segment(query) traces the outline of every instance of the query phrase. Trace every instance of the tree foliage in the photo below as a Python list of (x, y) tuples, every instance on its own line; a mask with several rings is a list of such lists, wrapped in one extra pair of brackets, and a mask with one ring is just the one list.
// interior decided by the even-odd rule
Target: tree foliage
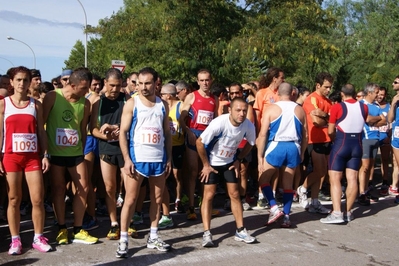
[[(245, 82), (256, 79), (272, 66), (284, 68), (286, 79), (294, 84), (300, 82), (312, 88), (315, 75), (321, 71), (328, 71), (336, 77), (335, 85), (336, 89), (347, 82), (352, 82), (358, 89), (370, 81), (387, 85), (398, 72), (399, 68), (396, 63), (399, 52), (395, 44), (399, 41), (399, 0), (330, 1), (312, 0), (249, 0), (245, 1), (219, 0), (200, 1), (190, 0), (124, 0), (124, 7), (110, 17), (100, 20), (99, 25), (86, 30), (91, 36), (88, 46), (88, 66), (93, 72), (102, 75), (110, 65), (113, 59), (125, 60), (127, 64), (126, 72), (136, 71), (145, 66), (153, 66), (165, 79), (184, 79), (191, 82), (200, 68), (208, 68), (218, 80), (227, 84), (232, 81)], [(83, 65), (84, 51), (82, 43), (78, 40), (65, 64), (69, 68), (75, 68)]]

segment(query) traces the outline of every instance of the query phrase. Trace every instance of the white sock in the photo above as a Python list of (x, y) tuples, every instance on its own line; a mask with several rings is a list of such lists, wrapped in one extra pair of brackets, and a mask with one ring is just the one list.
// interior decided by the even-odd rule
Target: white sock
[(128, 241), (128, 232), (122, 232), (121, 230), (120, 235), (120, 241), (123, 242), (121, 241), (126, 242)]
[(37, 239), (38, 240), (39, 237), (43, 235), (44, 234), (36, 234), (35, 232), (33, 241), (34, 243)]
[(111, 222), (111, 227), (113, 227), (118, 226), (119, 228), (119, 226), (118, 222)]
[(158, 232), (158, 227), (151, 227), (150, 230), (150, 239), (157, 239), (158, 237), (157, 230)]

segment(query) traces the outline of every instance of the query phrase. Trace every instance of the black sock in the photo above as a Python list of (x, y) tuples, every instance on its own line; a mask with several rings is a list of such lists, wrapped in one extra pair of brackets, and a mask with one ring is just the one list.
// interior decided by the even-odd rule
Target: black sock
[(82, 226), (74, 226), (73, 231), (74, 231), (74, 235), (75, 234), (79, 233), (82, 228)]
[(58, 226), (59, 230), (63, 229), (67, 229), (66, 224), (61, 225), (60, 223)]
[(237, 231), (238, 233), (244, 230), (244, 227), (239, 227), (241, 228), (237, 228)]

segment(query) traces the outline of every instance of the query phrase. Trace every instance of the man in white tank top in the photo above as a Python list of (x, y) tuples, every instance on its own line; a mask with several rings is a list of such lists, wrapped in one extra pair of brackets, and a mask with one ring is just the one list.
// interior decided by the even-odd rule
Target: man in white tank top
[[(278, 89), (279, 101), (266, 107), (263, 112), (260, 132), (257, 140), (259, 169), (259, 184), (262, 190), (263, 195), (267, 198), (270, 204), (270, 215), (267, 224), (270, 224), (278, 220), (281, 216), (285, 215), (282, 227), (291, 227), (289, 216), (294, 193), (293, 186), (293, 179), (296, 167), (303, 159), (307, 144), (307, 133), (306, 116), (303, 108), (290, 100), (292, 92), (292, 85), (288, 83), (281, 83)], [(283, 196), (284, 208), (283, 213), (277, 206), (270, 183), (271, 178), (281, 168), (285, 170), (281, 180), (283, 185), (284, 192)]]
[(147, 67), (140, 70), (138, 80), (138, 87), (139, 93), (127, 101), (124, 107), (121, 120), (119, 140), (120, 146), (125, 163), (123, 170), (125, 175), (124, 180), (126, 192), (125, 199), (121, 214), (121, 224), (120, 241), (116, 253), (116, 257), (121, 258), (127, 257), (128, 249), (128, 230), (130, 222), (134, 212), (141, 184), (144, 178), (148, 178), (150, 189), (150, 217), (151, 223), (150, 234), (147, 243), (147, 247), (161, 251), (168, 251), (171, 247), (160, 239), (158, 235), (158, 223), (160, 216), (160, 210), (165, 181), (171, 170), (172, 146), (168, 115), (169, 111), (168, 104), (155, 95), (155, 90), (158, 74), (154, 69)]

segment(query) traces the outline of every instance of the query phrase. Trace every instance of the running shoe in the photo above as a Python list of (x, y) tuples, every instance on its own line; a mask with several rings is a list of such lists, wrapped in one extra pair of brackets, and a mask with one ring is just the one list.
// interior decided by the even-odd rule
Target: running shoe
[(350, 222), (354, 220), (354, 216), (352, 212), (348, 212), (344, 214), (343, 218), (345, 222)]
[(120, 236), (120, 230), (119, 226), (112, 226), (108, 234), (107, 235), (107, 239), (112, 240), (119, 240)]
[(389, 186), (389, 194), (392, 195), (399, 195), (398, 188), (394, 188), (391, 186)]
[(357, 202), (361, 205), (365, 206), (369, 206), (370, 204), (370, 198), (368, 198), (366, 194), (362, 194), (358, 197), (358, 201)]
[(188, 211), (187, 209), (187, 220), (196, 220), (197, 218), (197, 216), (193, 208), (191, 209), (190, 207)]
[(307, 192), (302, 192), (301, 190), (302, 186), (299, 186), (297, 189), (298, 199), (299, 197), (299, 203), (304, 209), (308, 208), (309, 202), (308, 204)]
[(168, 244), (167, 244), (159, 237), (155, 239), (151, 239), (150, 236), (147, 241), (147, 248), (153, 249), (157, 249), (157, 250), (165, 252), (170, 250), (171, 246)]
[(257, 204), (253, 209), (258, 210), (263, 210), (267, 208), (269, 208), (269, 206), (268, 202), (266, 198), (261, 198), (263, 199), (258, 199)]
[(184, 207), (181, 201), (177, 201), (176, 203), (175, 201), (175, 211), (178, 213), (184, 213)]
[(20, 255), (22, 252), (22, 244), (20, 238), (15, 238), (17, 239), (12, 240), (8, 253), (10, 255)]
[(116, 206), (117, 208), (121, 208), (123, 204), (124, 200), (121, 193), (120, 195), (119, 193), (119, 195), (116, 202)]
[(221, 215), (219, 214), (221, 214), (219, 210), (215, 209), (212, 209), (211, 216), (213, 217), (217, 217)]
[(320, 202), (321, 201), (317, 201), (317, 204), (313, 205), (315, 204), (309, 204), (309, 206), (308, 210), (310, 213), (314, 213), (327, 214), (331, 212), (331, 210), (323, 206)]
[(244, 211), (251, 210), (251, 205), (250, 207), (249, 203), (247, 203), (245, 198), (244, 197), (241, 201), (243, 208)]
[(64, 244), (68, 244), (68, 233), (67, 229), (61, 229), (61, 231), (60, 229), (56, 238), (56, 242), (60, 245)]
[(187, 205), (189, 203), (189, 199), (188, 196), (184, 194), (181, 199), (180, 201), (182, 205)]
[(320, 190), (318, 194), (318, 199), (322, 201), (331, 201), (331, 196), (327, 195), (327, 194)]
[(87, 230), (85, 231), (89, 231), (95, 229), (99, 227), (99, 224), (97, 218), (89, 216), (89, 218), (84, 221), (82, 225), (82, 229)]
[(332, 213), (331, 213), (325, 218), (320, 219), (320, 222), (326, 224), (336, 224), (345, 223), (344, 218), (342, 213), (339, 215), (338, 216)]
[(291, 226), (291, 222), (289, 218), (289, 215), (284, 215), (284, 219), (282, 224), (281, 225), (282, 228), (290, 228)]
[(135, 212), (133, 218), (133, 224), (135, 225), (139, 224), (143, 224), (143, 213), (141, 212)]
[(389, 186), (384, 184), (382, 185), (381, 186), (379, 191), (379, 195), (384, 196), (388, 196), (389, 194)]
[(213, 247), (214, 245), (212, 238), (212, 234), (208, 231), (209, 232), (204, 232), (203, 236), (202, 245), (204, 247)]
[(277, 209), (277, 210), (273, 212), (271, 211), (269, 215), (268, 221), (266, 225), (269, 225), (275, 222), (281, 217), (285, 214), (279, 209)]
[(32, 247), (37, 250), (44, 253), (52, 250), (52, 248), (48, 243), (48, 239), (43, 236), (39, 236), (32, 244)]
[(164, 229), (168, 227), (173, 227), (174, 223), (172, 219), (165, 215), (162, 215), (162, 217), (159, 221), (158, 226), (159, 229)]
[(120, 241), (118, 245), (118, 247), (116, 253), (116, 257), (119, 258), (126, 258), (128, 255), (128, 241)]
[(247, 243), (252, 243), (256, 241), (256, 238), (248, 234), (247, 230), (245, 228), (240, 232), (239, 233), (236, 229), (234, 240), (237, 241), (239, 241)]
[(98, 238), (90, 236), (87, 231), (86, 231), (82, 229), (78, 232), (80, 233), (74, 234), (72, 236), (73, 240), (71, 241), (74, 243), (91, 244), (95, 244), (98, 240)]
[(109, 216), (108, 211), (106, 205), (103, 205), (99, 204), (98, 206), (97, 204), (96, 213), (97, 215), (102, 216)]
[(131, 223), (128, 229), (128, 235), (132, 237), (133, 238), (138, 238), (138, 233), (133, 224), (134, 223)]

